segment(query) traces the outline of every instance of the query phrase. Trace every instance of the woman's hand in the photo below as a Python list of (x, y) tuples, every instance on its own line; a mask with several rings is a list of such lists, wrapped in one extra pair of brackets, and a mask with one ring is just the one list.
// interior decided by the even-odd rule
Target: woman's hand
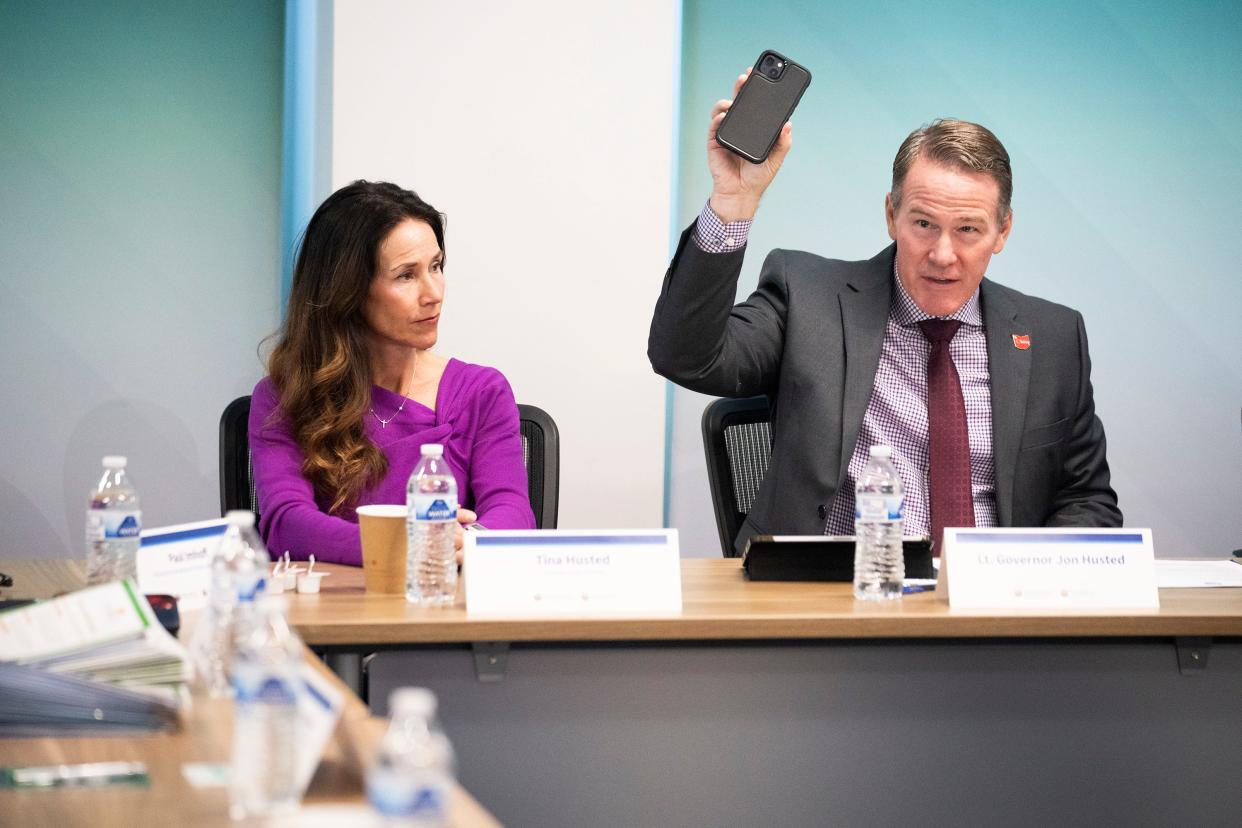
[[(792, 128), (790, 122), (784, 125), (777, 141), (767, 159), (759, 164), (753, 164), (717, 143), (716, 133), (734, 99), (719, 100), (713, 108), (707, 139), (708, 166), (714, 183), (709, 205), (719, 218), (725, 222), (753, 219), (762, 195), (775, 176), (792, 145)], [(736, 79), (733, 92), (735, 98), (751, 72), (750, 68)]]
[(456, 560), (459, 565), (463, 562), (464, 527), (477, 522), (477, 514), (470, 510), (459, 507), (457, 511), (457, 518), (458, 524), (455, 535), (454, 542), (456, 553)]

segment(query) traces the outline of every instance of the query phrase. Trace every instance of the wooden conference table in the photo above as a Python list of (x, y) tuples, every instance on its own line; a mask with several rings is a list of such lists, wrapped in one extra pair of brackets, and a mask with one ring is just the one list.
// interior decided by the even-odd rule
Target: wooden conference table
[(1236, 824), (1242, 807), (1242, 589), (1162, 589), (1160, 610), (1141, 612), (955, 612), (926, 592), (884, 606), (853, 601), (848, 584), (747, 583), (736, 559), (686, 559), (682, 561), (683, 614), (673, 618), (490, 620), (468, 617), (461, 605), (436, 611), (411, 607), (401, 597), (366, 596), (359, 571), (333, 566), (320, 595), (294, 597), (289, 616), (304, 638), (349, 675), (364, 653), (375, 653), (366, 671), (372, 710), (383, 711), (389, 688), (412, 683), (433, 687), (441, 699), (444, 723), (458, 748), (462, 782), (506, 823), (551, 825), (940, 824)]
[[(147, 763), (150, 787), (63, 788), (52, 790), (0, 790), (0, 825), (110, 826), (183, 825), (189, 826), (238, 825), (229, 819), (227, 794), (225, 788), (193, 788), (181, 774), (184, 763), (227, 762), (231, 743), (232, 713), (230, 701), (196, 697), (192, 708), (184, 713), (179, 731), (83, 738), (0, 739), (0, 766), (27, 766), (109, 761), (141, 761)], [(362, 777), (388, 722), (371, 716), (365, 705), (308, 651), (307, 659), (344, 693), (346, 702), (342, 717), (302, 804), (306, 809), (283, 824), (298, 825), (332, 807), (363, 804)], [(0, 569), (14, 576), (15, 588), (2, 590), (3, 598), (47, 597), (85, 585), (81, 564), (75, 561), (3, 561)], [(500, 824), (467, 793), (457, 787), (451, 802), (452, 825), (464, 828), (494, 828)]]
[(289, 619), (309, 646), (369, 651), (392, 645), (487, 642), (802, 639), (1077, 637), (1092, 636), (1162, 636), (1167, 637), (1242, 636), (1242, 589), (1163, 589), (1159, 611), (1077, 611), (952, 611), (930, 591), (887, 603), (855, 602), (849, 583), (748, 582), (737, 558), (688, 558), (681, 561), (683, 613), (675, 618), (592, 618), (480, 619), (467, 616), (460, 594), (454, 608), (424, 609), (409, 605), (402, 596), (366, 595), (360, 568), (317, 564), (316, 569), (333, 573), (322, 581), (321, 595), (291, 595)]

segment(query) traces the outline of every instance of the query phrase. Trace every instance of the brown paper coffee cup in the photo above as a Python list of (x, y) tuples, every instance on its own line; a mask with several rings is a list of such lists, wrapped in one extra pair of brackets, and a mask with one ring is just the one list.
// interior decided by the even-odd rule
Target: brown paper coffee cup
[(392, 595), (405, 593), (406, 586), (407, 535), (406, 524), (407, 508), (402, 505), (375, 504), (362, 506), (357, 509), (361, 538), (363, 570), (366, 593)]

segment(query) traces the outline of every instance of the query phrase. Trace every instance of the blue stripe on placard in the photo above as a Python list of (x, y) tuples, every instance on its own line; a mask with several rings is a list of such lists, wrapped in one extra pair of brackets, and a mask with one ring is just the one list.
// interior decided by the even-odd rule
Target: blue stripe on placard
[(475, 546), (554, 546), (577, 545), (593, 546), (618, 545), (666, 545), (670, 539), (664, 535), (654, 536), (650, 535), (636, 536), (573, 536), (557, 535), (518, 537), (495, 536), (484, 533), (475, 534)]
[(1079, 543), (1143, 543), (1143, 535), (1138, 533), (967, 533), (954, 535), (957, 543), (1029, 543), (1033, 544), (1074, 542)]
[(332, 703), (319, 691), (317, 687), (309, 681), (304, 680), (303, 685), (310, 696), (324, 708), (327, 710), (332, 710)]
[(228, 526), (227, 522), (219, 525), (183, 530), (165, 534), (146, 536), (141, 537), (140, 546), (145, 547), (154, 546), (173, 542), (177, 542), (224, 534)]

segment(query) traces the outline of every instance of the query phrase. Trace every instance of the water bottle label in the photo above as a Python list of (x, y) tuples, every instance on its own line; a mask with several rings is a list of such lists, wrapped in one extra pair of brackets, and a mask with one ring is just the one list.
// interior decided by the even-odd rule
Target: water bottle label
[(408, 815), (418, 818), (426, 819), (434, 817), (440, 817), (446, 813), (446, 792), (442, 785), (424, 785), (418, 789)]
[(414, 516), (416, 520), (433, 521), (451, 521), (456, 519), (457, 504), (455, 500), (441, 494), (427, 495), (418, 494), (413, 497), (413, 504)]
[(885, 522), (894, 522), (902, 519), (903, 497), (900, 495), (870, 494), (858, 494), (856, 498), (856, 509), (855, 516), (857, 520)]
[(251, 675), (245, 668), (235, 669), (234, 687), (237, 701), (242, 702), (269, 705), (295, 705), (297, 700), (296, 688), (287, 681), (277, 676)]
[(260, 686), (255, 697), (260, 703), (279, 705), (292, 705), (296, 703), (296, 693), (293, 686), (288, 682), (277, 677), (268, 677)]
[(369, 775), (367, 783), (368, 797), (371, 803), (379, 813), (387, 817), (414, 818), (433, 824), (447, 818), (447, 800), (449, 781), (446, 775), (430, 771), (412, 773), (400, 773), (387, 769), (376, 769)]
[(239, 572), (235, 577), (234, 584), (238, 600), (255, 602), (266, 587), (265, 569), (256, 568), (251, 570)]
[(87, 514), (87, 538), (93, 541), (102, 541), (107, 539), (130, 538), (139, 538), (141, 526), (141, 510), (116, 510), (90, 509)]

